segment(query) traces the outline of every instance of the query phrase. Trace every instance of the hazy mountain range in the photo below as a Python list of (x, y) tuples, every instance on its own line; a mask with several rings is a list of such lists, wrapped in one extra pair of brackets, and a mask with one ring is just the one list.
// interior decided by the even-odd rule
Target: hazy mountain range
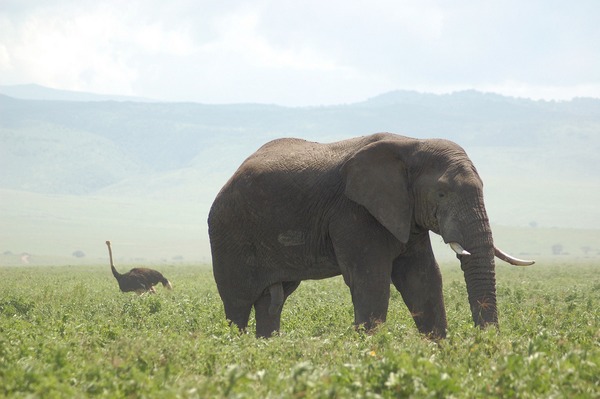
[[(165, 240), (188, 236), (195, 247), (189, 257), (207, 258), (205, 215), (216, 192), (244, 159), (266, 141), (279, 137), (299, 137), (316, 141), (334, 141), (375, 132), (388, 131), (416, 137), (443, 137), (460, 143), (473, 159), (486, 184), (486, 198), (492, 222), (503, 225), (599, 229), (600, 214), (600, 99), (580, 98), (564, 102), (533, 101), (471, 91), (442, 95), (395, 91), (358, 103), (333, 106), (292, 108), (259, 104), (216, 105), (193, 103), (164, 103), (134, 98), (59, 91), (33, 85), (0, 87), (0, 187), (6, 212), (2, 222), (15, 229), (11, 235), (4, 228), (0, 251), (35, 251), (20, 242), (32, 236), (26, 230), (51, 219), (60, 227), (61, 215), (52, 214), (58, 204), (71, 203), (87, 217), (90, 231), (102, 220), (109, 235), (112, 229), (106, 215), (93, 204), (109, 204), (120, 228), (136, 223), (136, 238), (120, 232), (134, 249), (136, 240), (145, 240), (138, 230), (143, 222), (150, 226), (158, 219), (156, 230), (165, 229)], [(70, 216), (67, 208), (62, 218), (82, 229), (82, 220)], [(165, 224), (185, 226), (177, 233), (165, 228)], [(82, 242), (72, 248), (96, 253)], [(133, 208), (140, 214), (127, 222)], [(185, 252), (184, 248), (175, 245), (173, 251)], [(29, 203), (37, 209), (26, 213)], [(19, 231), (19, 221), (28, 226)], [(155, 230), (153, 240), (162, 240)], [(157, 217), (155, 209), (166, 212)], [(172, 221), (168, 213), (177, 214)], [(194, 242), (194, 234), (202, 243)]]

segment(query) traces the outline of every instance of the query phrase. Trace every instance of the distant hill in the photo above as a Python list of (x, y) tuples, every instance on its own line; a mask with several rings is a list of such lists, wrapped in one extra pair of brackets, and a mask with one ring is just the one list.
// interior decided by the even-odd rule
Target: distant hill
[[(600, 105), (600, 99), (582, 98), (560, 102), (528, 100), (472, 91), (441, 95), (400, 91), (390, 92), (356, 104), (294, 108), (256, 104), (211, 105), (207, 104), (143, 102), (127, 98), (60, 91), (34, 86), (0, 86), (0, 190), (10, 190), (12, 201), (18, 201), (19, 192), (53, 196), (75, 204), (82, 197), (81, 209), (95, 203), (92, 199), (128, 204), (114, 215), (120, 226), (126, 225), (131, 206), (168, 212), (197, 207), (200, 215), (205, 215), (216, 193), (243, 160), (265, 142), (278, 137), (298, 137), (314, 141), (331, 142), (355, 136), (387, 131), (423, 138), (442, 137), (455, 141), (467, 150), (484, 179), (488, 206), (493, 222), (503, 224), (575, 227), (597, 229), (600, 225)], [(107, 219), (103, 213), (101, 224), (92, 216), (86, 223), (75, 220), (68, 222), (78, 226), (102, 225)], [(33, 226), (45, 209), (24, 213), (33, 219), (29, 225)], [(166, 233), (177, 226), (159, 225), (150, 234)], [(13, 223), (21, 216), (7, 215)], [(163, 201), (160, 206), (146, 201)]]
[(69, 101), (126, 101), (147, 102), (153, 100), (132, 96), (106, 95), (84, 92), (71, 91), (55, 89), (33, 84), (23, 84), (21, 85), (0, 85), (0, 93), (14, 98), (36, 100)]
[[(600, 177), (597, 161), (600, 150), (600, 99), (577, 99), (567, 102), (534, 101), (469, 91), (445, 95), (420, 94), (411, 92), (392, 92), (357, 104), (321, 107), (290, 108), (258, 104), (213, 105), (190, 103), (147, 103), (137, 102), (24, 100), (0, 95), (0, 139), (4, 174), (0, 178), (0, 187), (33, 191), (73, 194), (89, 194), (131, 177), (170, 172), (182, 168), (204, 169), (208, 175), (220, 170), (230, 172), (247, 156), (265, 142), (276, 137), (293, 136), (318, 141), (331, 141), (383, 131), (389, 131), (417, 137), (444, 137), (460, 143), (476, 159), (481, 152), (490, 161), (489, 170), (501, 175), (508, 162), (513, 163), (517, 159), (532, 172), (553, 173), (563, 178)], [(55, 172), (41, 174), (40, 170)]]

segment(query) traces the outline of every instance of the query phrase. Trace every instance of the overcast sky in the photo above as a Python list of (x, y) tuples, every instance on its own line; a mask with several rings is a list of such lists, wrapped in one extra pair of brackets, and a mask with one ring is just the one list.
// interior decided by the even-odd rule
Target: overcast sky
[(192, 0), (74, 0), (0, 0), (0, 85), (33, 83), (61, 89), (139, 96), (162, 100), (213, 103), (255, 102), (297, 106), (351, 103), (397, 89), (442, 93), (466, 89), (474, 89), (521, 97), (552, 99), (569, 99), (575, 96), (600, 97), (600, 0), (506, 0), (477, 1), (465, 0), (362, 0), (224, 0), (214, 1)]

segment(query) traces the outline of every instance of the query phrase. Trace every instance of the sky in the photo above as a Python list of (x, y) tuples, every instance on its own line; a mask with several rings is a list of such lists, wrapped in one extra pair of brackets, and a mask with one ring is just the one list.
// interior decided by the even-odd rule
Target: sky
[(0, 85), (37, 84), (59, 89), (134, 96), (165, 101), (190, 101), (206, 103), (261, 103), (291, 106), (315, 106), (358, 102), (394, 90), (445, 93), (471, 89), (530, 99), (565, 100), (580, 96), (600, 98), (600, 0), (492, 0), (488, 1), (454, 0), (218, 0), (127, 0), (0, 0)]

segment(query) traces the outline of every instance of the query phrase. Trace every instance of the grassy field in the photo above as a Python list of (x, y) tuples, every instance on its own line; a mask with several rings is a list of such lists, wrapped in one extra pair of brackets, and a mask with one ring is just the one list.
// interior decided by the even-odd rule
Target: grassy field
[(159, 266), (175, 287), (171, 292), (158, 287), (158, 295), (121, 294), (107, 266), (25, 266), (0, 268), (0, 397), (157, 397), (164, 398), (251, 397), (329, 398), (344, 397), (435, 397), (439, 398), (538, 397), (592, 398), (600, 396), (600, 265), (556, 263), (525, 268), (497, 267), (501, 329), (481, 331), (472, 327), (461, 270), (455, 265), (443, 266), (449, 337), (437, 344), (419, 335), (398, 293), (392, 293), (388, 322), (370, 336), (350, 328), (353, 315), (349, 293), (341, 278), (304, 282), (283, 308), (282, 334), (269, 340), (256, 340), (252, 333), (241, 335), (228, 326), (209, 268), (197, 266)]

